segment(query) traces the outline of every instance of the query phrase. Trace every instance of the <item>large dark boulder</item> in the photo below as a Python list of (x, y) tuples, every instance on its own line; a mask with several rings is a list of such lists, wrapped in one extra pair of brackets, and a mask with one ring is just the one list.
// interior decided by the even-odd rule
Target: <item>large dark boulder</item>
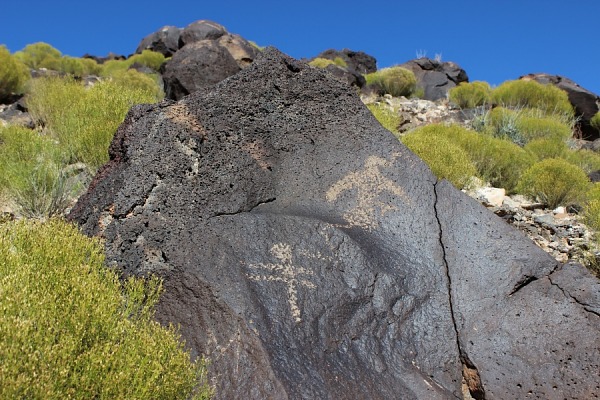
[(452, 62), (443, 62), (424, 57), (412, 60), (400, 65), (400, 66), (412, 70), (417, 79), (417, 87), (424, 89), (423, 99), (435, 101), (439, 99), (446, 98), (448, 91), (462, 82), (468, 82), (468, 77), (466, 72), (458, 65)]
[(311, 68), (270, 48), (263, 52), (251, 66), (212, 87), (198, 91), (180, 101), (133, 107), (118, 131), (110, 147), (110, 162), (102, 168), (70, 215), (88, 235), (104, 237), (108, 264), (129, 275), (161, 274), (165, 290), (156, 311), (158, 320), (178, 324), (193, 355), (208, 355), (217, 399), (298, 399), (462, 399), (462, 379), (475, 398), (592, 398), (600, 395), (598, 371), (600, 328), (598, 280), (577, 265), (561, 266), (521, 234), (446, 182), (438, 182), (426, 166), (376, 121), (351, 88), (321, 69)]
[(377, 69), (375, 58), (363, 52), (346, 49), (341, 50), (329, 49), (319, 54), (316, 58), (322, 58), (334, 60), (338, 57), (345, 61), (349, 70), (354, 71), (360, 74), (365, 74), (375, 72)]
[(186, 45), (192, 43), (203, 40), (216, 40), (227, 33), (226, 29), (221, 25), (215, 22), (207, 20), (200, 20), (192, 23), (185, 27), (181, 32), (179, 39), (179, 47), (181, 48)]
[(166, 98), (177, 100), (199, 89), (210, 86), (240, 71), (241, 68), (228, 50), (213, 40), (204, 40), (191, 43), (182, 48), (168, 61), (161, 66), (161, 73), (164, 83)]
[(136, 49), (135, 53), (142, 53), (143, 50), (150, 50), (161, 53), (166, 57), (171, 57), (179, 48), (179, 40), (181, 33), (181, 29), (174, 26), (166, 26), (142, 39), (142, 40)]
[(553, 75), (542, 73), (524, 75), (518, 79), (533, 80), (543, 84), (551, 84), (563, 90), (567, 93), (569, 100), (573, 107), (576, 115), (579, 119), (578, 123), (581, 133), (582, 138), (588, 140), (594, 140), (600, 138), (600, 132), (590, 125), (590, 119), (599, 111), (600, 103), (600, 97), (594, 93), (582, 87), (571, 79), (557, 75)]

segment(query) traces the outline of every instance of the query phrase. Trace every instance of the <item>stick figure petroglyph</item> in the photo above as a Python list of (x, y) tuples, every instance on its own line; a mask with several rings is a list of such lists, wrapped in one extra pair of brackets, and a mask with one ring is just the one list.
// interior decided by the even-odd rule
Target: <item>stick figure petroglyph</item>
[(303, 267), (292, 264), (292, 249), (289, 244), (277, 243), (270, 248), (270, 253), (279, 261), (276, 263), (268, 263), (250, 264), (249, 267), (255, 271), (245, 275), (252, 281), (282, 282), (287, 286), (288, 301), (292, 315), (297, 323), (301, 322), (301, 312), (298, 303), (298, 285), (313, 289), (317, 287), (311, 282), (303, 277), (313, 276), (313, 272)]
[(344, 192), (355, 188), (357, 193), (356, 198), (356, 205), (343, 215), (348, 222), (350, 226), (356, 226), (371, 230), (376, 224), (377, 216), (381, 217), (388, 212), (398, 209), (396, 206), (386, 203), (380, 200), (381, 193), (385, 191), (402, 199), (406, 202), (409, 202), (403, 189), (390, 179), (384, 176), (380, 170), (380, 167), (388, 167), (390, 163), (385, 159), (374, 156), (369, 156), (365, 162), (364, 169), (349, 174), (334, 184), (326, 193), (326, 198), (328, 202), (333, 202)]

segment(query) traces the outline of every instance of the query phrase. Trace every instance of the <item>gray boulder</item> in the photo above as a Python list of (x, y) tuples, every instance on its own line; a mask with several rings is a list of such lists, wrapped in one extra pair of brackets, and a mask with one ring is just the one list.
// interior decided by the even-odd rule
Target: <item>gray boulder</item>
[(183, 29), (179, 38), (179, 48), (191, 43), (203, 40), (216, 40), (227, 33), (226, 29), (221, 25), (215, 22), (207, 20), (199, 20), (190, 24)]
[(339, 57), (345, 61), (349, 70), (354, 71), (360, 74), (365, 74), (375, 72), (377, 69), (375, 58), (361, 51), (354, 51), (347, 49), (339, 50), (329, 49), (319, 54), (316, 58), (323, 58), (333, 60)]
[(446, 98), (447, 92), (452, 88), (463, 82), (468, 82), (468, 77), (466, 72), (458, 65), (452, 62), (443, 62), (423, 57), (403, 63), (399, 66), (412, 70), (417, 79), (417, 87), (424, 89), (424, 94), (423, 99), (430, 100), (436, 100)]
[(242, 70), (238, 63), (227, 49), (212, 40), (203, 40), (188, 44), (182, 48), (168, 61), (161, 66), (161, 74), (164, 82), (165, 94), (167, 98), (177, 100), (199, 89), (210, 86)]
[(313, 68), (269, 48), (249, 67), (226, 80), (178, 101), (133, 107), (109, 148), (111, 161), (101, 169), (70, 215), (88, 235), (104, 237), (108, 263), (128, 275), (158, 274), (164, 278), (164, 292), (156, 310), (160, 322), (177, 324), (193, 355), (208, 355), (217, 399), (301, 398), (306, 399), (437, 399), (462, 398), (462, 380), (473, 398), (590, 398), (600, 395), (598, 371), (600, 328), (598, 280), (577, 265), (562, 266), (518, 232), (446, 182), (438, 182), (423, 162), (380, 126), (352, 89), (325, 71)]
[(166, 57), (171, 57), (179, 48), (179, 40), (181, 33), (181, 29), (174, 26), (164, 26), (164, 27), (142, 39), (142, 40), (136, 49), (135, 53), (139, 54), (144, 50), (149, 50), (161, 53)]

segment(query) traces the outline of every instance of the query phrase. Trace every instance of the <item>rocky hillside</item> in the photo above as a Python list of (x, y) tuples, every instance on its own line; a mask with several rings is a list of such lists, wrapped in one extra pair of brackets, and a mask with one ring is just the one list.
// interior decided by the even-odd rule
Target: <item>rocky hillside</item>
[[(162, 324), (176, 323), (193, 357), (206, 356), (215, 398), (334, 398), (338, 399), (559, 398), (585, 399), (599, 397), (600, 280), (575, 260), (593, 259), (596, 242), (593, 230), (581, 222), (591, 222), (594, 170), (587, 175), (579, 165), (595, 166), (597, 96), (560, 77), (528, 76), (522, 82), (543, 81), (560, 92), (572, 125), (541, 109), (548, 103), (510, 105), (503, 93), (484, 87), (485, 101), (467, 106), (454, 99), (452, 90), (468, 87), (468, 74), (454, 63), (419, 58), (395, 68), (376, 70), (376, 59), (355, 50), (330, 50), (308, 60), (295, 60), (272, 48), (263, 49), (205, 19), (185, 28), (165, 27), (143, 39), (133, 57), (96, 60), (96, 74), (64, 79), (66, 61), (57, 55), (56, 72), (35, 68), (33, 75), (58, 75), (49, 80), (35, 79), (23, 99), (11, 92), (0, 112), (1, 168), (21, 168), (25, 175), (3, 175), (4, 219), (21, 218), (24, 211), (42, 207), (23, 200), (50, 197), (53, 202), (44, 214), (63, 213), (87, 235), (103, 239), (107, 264), (124, 276), (160, 276), (164, 287), (155, 316)], [(586, 192), (560, 198), (559, 204), (518, 193), (527, 189), (524, 177), (547, 158), (571, 165)], [(124, 95), (123, 104), (147, 102), (133, 106), (106, 145), (75, 140), (103, 133), (79, 127), (75, 138), (68, 135), (73, 126), (62, 122), (95, 116), (91, 124), (104, 126), (109, 117), (90, 106), (118, 101), (115, 92)], [(548, 132), (557, 133), (545, 148), (559, 144), (558, 151), (543, 159), (531, 144)], [(514, 117), (513, 139), (494, 136), (505, 116)], [(408, 137), (427, 140), (422, 161)], [(445, 175), (460, 155), (457, 181)], [(156, 103), (149, 100), (158, 86), (167, 98)], [(41, 180), (29, 179), (40, 171), (51, 171)], [(512, 173), (519, 164), (510, 157), (523, 162), (523, 173)], [(57, 107), (44, 107), (46, 99), (57, 102)], [(549, 177), (557, 188), (561, 174)], [(82, 114), (68, 114), (84, 103)], [(488, 152), (495, 145), (506, 153)]]

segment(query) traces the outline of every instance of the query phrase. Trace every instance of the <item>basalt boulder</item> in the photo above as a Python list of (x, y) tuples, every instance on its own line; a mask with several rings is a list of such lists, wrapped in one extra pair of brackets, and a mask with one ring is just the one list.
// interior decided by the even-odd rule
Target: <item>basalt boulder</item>
[(366, 74), (374, 72), (377, 70), (376, 62), (375, 58), (361, 51), (355, 51), (347, 49), (339, 50), (329, 49), (319, 54), (316, 58), (323, 58), (333, 60), (340, 57), (347, 64), (347, 68), (352, 71), (355, 71), (360, 74)]
[(135, 52), (139, 54), (144, 50), (149, 50), (161, 53), (166, 57), (171, 57), (179, 48), (179, 37), (180, 39), (182, 29), (174, 26), (165, 26), (142, 39)]
[(417, 79), (417, 87), (422, 88), (424, 92), (423, 99), (430, 100), (436, 100), (446, 98), (447, 92), (452, 88), (463, 82), (468, 82), (467, 72), (454, 62), (443, 62), (423, 57), (412, 60), (400, 65), (400, 66), (412, 70)]
[(207, 20), (200, 20), (192, 23), (185, 27), (181, 32), (179, 39), (179, 47), (181, 48), (187, 44), (203, 40), (215, 40), (226, 34), (227, 30), (221, 25), (215, 22)]
[(325, 71), (312, 68), (269, 47), (251, 66), (211, 87), (201, 89), (179, 101), (133, 107), (109, 148), (111, 157), (69, 215), (87, 234), (104, 238), (108, 264), (128, 275), (158, 274), (164, 278), (164, 290), (155, 315), (161, 323), (176, 323), (194, 356), (208, 356), (217, 399), (297, 399), (437, 399), (462, 398), (464, 388), (475, 398), (590, 398), (600, 395), (598, 371), (600, 328), (598, 280), (577, 265), (560, 265), (517, 231), (445, 181), (438, 182), (426, 165), (376, 122), (353, 89)]

